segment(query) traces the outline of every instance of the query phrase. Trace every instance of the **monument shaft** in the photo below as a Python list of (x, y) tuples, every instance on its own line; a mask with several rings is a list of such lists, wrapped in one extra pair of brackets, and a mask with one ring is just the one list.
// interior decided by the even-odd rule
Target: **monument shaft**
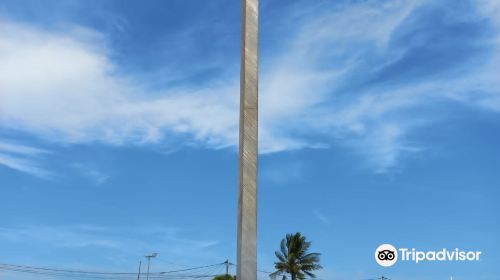
[(239, 149), (240, 149), (239, 168), (238, 224), (237, 267), (237, 280), (257, 280), (257, 252), (256, 248), (257, 236), (257, 179), (258, 145), (258, 28), (258, 0), (242, 0), (242, 6), (243, 10), (242, 19), (242, 44), (240, 95), (240, 120)]

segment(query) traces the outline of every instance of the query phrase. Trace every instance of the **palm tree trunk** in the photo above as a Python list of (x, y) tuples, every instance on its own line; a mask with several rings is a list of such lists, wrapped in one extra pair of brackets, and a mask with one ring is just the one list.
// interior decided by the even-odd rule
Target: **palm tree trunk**
[(295, 273), (291, 273), (291, 280), (296, 280), (296, 274)]

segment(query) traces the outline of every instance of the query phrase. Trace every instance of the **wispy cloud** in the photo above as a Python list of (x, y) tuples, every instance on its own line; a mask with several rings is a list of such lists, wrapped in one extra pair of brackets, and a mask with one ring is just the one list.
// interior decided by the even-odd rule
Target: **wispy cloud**
[(39, 177), (46, 178), (50, 177), (50, 172), (41, 167), (36, 161), (35, 158), (37, 158), (41, 155), (48, 153), (48, 151), (41, 149), (27, 146), (7, 141), (0, 139), (0, 164), (19, 171), (31, 174)]
[(99, 169), (89, 165), (79, 163), (74, 165), (74, 166), (80, 173), (98, 186), (105, 184), (110, 178), (111, 176), (100, 170)]
[[(376, 172), (386, 172), (397, 165), (402, 155), (426, 150), (425, 143), (412, 143), (408, 136), (413, 129), (447, 116), (433, 114), (416, 117), (412, 110), (424, 110), (437, 100), (455, 104), (464, 104), (495, 112), (500, 112), (499, 82), (495, 75), (500, 69), (499, 27), (495, 12), (498, 8), (494, 1), (468, 2), (451, 11), (441, 4), (430, 1), (370, 1), (337, 5), (320, 5), (287, 17), (291, 27), (279, 47), (280, 52), (263, 57), (260, 117), (261, 150), (265, 153), (307, 148), (326, 147), (334, 142), (344, 145), (363, 158)], [(107, 47), (105, 35), (81, 27), (57, 32), (3, 20), (0, 26), (0, 99), (0, 118), (2, 127), (30, 132), (54, 142), (65, 143), (103, 142), (114, 145), (138, 145), (171, 142), (217, 149), (237, 146), (238, 110), (238, 75), (219, 77), (218, 82), (204, 83), (203, 88), (190, 84), (154, 91), (137, 82), (133, 74), (124, 74), (111, 58), (113, 50)]]
[(1, 78), (0, 82), (1, 112), (2, 126), (25, 130), (42, 136), (53, 141), (72, 143), (99, 141), (113, 144), (158, 142), (172, 134), (185, 134), (193, 138), (193, 142), (206, 143), (212, 147), (223, 147), (235, 144), (236, 140), (238, 90), (236, 86), (228, 84), (200, 90), (185, 88), (158, 93), (159, 98), (149, 98), (146, 90), (139, 87), (134, 83), (132, 78), (118, 74), (119, 70), (108, 58), (108, 50), (102, 46), (101, 36), (90, 31), (80, 29), (63, 34), (50, 33), (28, 26), (2, 22), (1, 31), (0, 58), (3, 62), (0, 68)]
[(315, 218), (325, 225), (329, 225), (330, 223), (330, 219), (324, 215), (321, 211), (317, 210), (315, 210), (314, 213)]
[(7, 227), (0, 227), (0, 237), (3, 241), (5, 246), (15, 245), (19, 252), (41, 246), (47, 250), (60, 253), (64, 255), (70, 253), (76, 258), (84, 259), (88, 248), (95, 254), (99, 252), (103, 256), (121, 256), (129, 262), (146, 254), (154, 251), (166, 256), (170, 259), (196, 259), (206, 261), (215, 255), (205, 251), (219, 243), (217, 240), (203, 239), (191, 239), (186, 236), (186, 232), (176, 227), (155, 226), (130, 228), (126, 227), (108, 227), (89, 225), (39, 226)]
[[(263, 107), (273, 107), (285, 100), (284, 111), (269, 108), (262, 113), (263, 118), (272, 119), (270, 131), (278, 131), (306, 146), (317, 144), (307, 138), (314, 135), (326, 142), (332, 141), (345, 145), (364, 158), (366, 163), (377, 172), (388, 172), (398, 164), (402, 155), (425, 151), (428, 147), (423, 143), (416, 143), (407, 136), (412, 132), (438, 120), (449, 117), (442, 113), (431, 112), (434, 105), (451, 106), (458, 104), (479, 107), (496, 113), (500, 99), (498, 80), (495, 76), (499, 69), (499, 30), (492, 11), (499, 8), (494, 5), (484, 6), (476, 2), (468, 2), (450, 12), (446, 5), (425, 1), (389, 1), (385, 2), (366, 2), (355, 4), (326, 6), (300, 14), (299, 32), (292, 36), (288, 51), (275, 61), (267, 77), (271, 80), (283, 77), (271, 90), (265, 86), (273, 85), (264, 80), (263, 93), (273, 96), (272, 102), (267, 102), (264, 95)], [(286, 108), (289, 96), (292, 103), (299, 99), (295, 107)], [(272, 72), (284, 64), (285, 74)], [(282, 114), (279, 118), (272, 114)]]

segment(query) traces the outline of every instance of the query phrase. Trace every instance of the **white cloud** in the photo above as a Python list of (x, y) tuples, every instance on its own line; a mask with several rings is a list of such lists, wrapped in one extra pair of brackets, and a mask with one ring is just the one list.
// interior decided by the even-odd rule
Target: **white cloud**
[(45, 178), (49, 178), (52, 174), (37, 164), (34, 159), (35, 158), (47, 153), (48, 151), (41, 149), (26, 146), (15, 143), (10, 142), (0, 139), (0, 164), (16, 170), (34, 175), (40, 177)]
[[(381, 92), (375, 90), (352, 93), (347, 96), (340, 95), (336, 92), (362, 62), (359, 56), (368, 55), (364, 49), (369, 48), (375, 53), (384, 51), (392, 33), (417, 6), (416, 1), (393, 1), (383, 4), (366, 3), (324, 11), (313, 10), (314, 17), (307, 17), (288, 43), (289, 48), (280, 56), (271, 62), (262, 84), (261, 118), (266, 120), (262, 130), (265, 136), (270, 131), (283, 134), (285, 139), (294, 141), (287, 145), (276, 147), (276, 151), (309, 147), (324, 147), (330, 143), (311, 141), (308, 135), (324, 135), (331, 141), (336, 141), (346, 145), (365, 158), (369, 165), (377, 172), (384, 172), (396, 164), (401, 152), (419, 150), (415, 147), (406, 146), (402, 140), (410, 124), (403, 124), (397, 112), (420, 105), (425, 86)], [(401, 53), (396, 53), (385, 59), (389, 61), (399, 57)], [(332, 61), (328, 66), (322, 66), (326, 61)], [(287, 143), (281, 139), (274, 143)]]
[[(84, 29), (70, 30), (63, 33), (49, 32), (29, 26), (3, 21), (0, 31), (3, 35), (0, 40), (0, 95), (2, 99), (0, 116), (3, 126), (32, 132), (54, 141), (75, 143), (97, 141), (115, 144), (160, 142), (171, 134), (187, 134), (191, 139), (188, 143), (207, 145), (213, 148), (236, 146), (237, 138), (239, 89), (237, 80), (229, 80), (203, 89), (181, 88), (152, 93), (138, 86), (131, 77), (119, 74), (119, 70), (109, 58), (110, 50), (106, 49), (103, 35)], [(321, 40), (339, 39), (343, 33), (339, 32), (331, 38), (325, 37), (329, 25), (334, 24), (332, 17), (321, 19), (308, 25), (290, 43), (290, 47), (264, 77), (261, 98), (261, 150), (268, 152), (323, 146), (291, 135), (296, 128), (289, 126), (327, 98), (328, 86), (345, 71), (346, 64), (324, 73), (314, 69), (318, 53), (311, 62), (309, 54)], [(359, 12), (357, 7), (348, 17), (339, 17), (346, 25), (353, 15)], [(321, 32), (312, 32), (317, 24), (328, 21)], [(394, 28), (388, 23), (383, 25), (382, 29)], [(365, 24), (356, 29), (368, 28), (369, 24)]]
[[(270, 130), (283, 133), (301, 144), (300, 148), (319, 144), (306, 139), (305, 135), (320, 135), (351, 148), (356, 153), (362, 156), (370, 167), (378, 173), (388, 172), (398, 164), (402, 155), (420, 152), (428, 149), (422, 144), (413, 142), (407, 137), (410, 132), (446, 116), (437, 114), (415, 115), (415, 109), (425, 109), (438, 101), (453, 100), (469, 106), (477, 106), (495, 112), (500, 112), (500, 81), (496, 75), (500, 70), (500, 28), (492, 41), (477, 41), (476, 46), (484, 44), (485, 48), (494, 44), (496, 50), (486, 64), (474, 64), (474, 71), (463, 71), (450, 77), (433, 76), (413, 82), (391, 85), (390, 81), (386, 82), (387, 86), (374, 85), (342, 93), (344, 82), (356, 82), (356, 75), (361, 75), (365, 78), (372, 76), (381, 68), (401, 58), (409, 50), (392, 48), (388, 45), (395, 32), (402, 32), (401, 27), (416, 10), (429, 3), (425, 1), (392, 1), (381, 3), (368, 1), (358, 4), (351, 4), (324, 11), (314, 10), (311, 17), (306, 17), (284, 55), (272, 62), (276, 66), (272, 67), (263, 83), (263, 93), (273, 98), (264, 96), (262, 117), (272, 120)], [(483, 14), (493, 22), (499, 22), (494, 11), (499, 8), (497, 4), (482, 7)], [(275, 109), (280, 102), (285, 102), (283, 111)]]
[(108, 50), (94, 45), (101, 45), (102, 36), (94, 35), (89, 31), (71, 31), (65, 34), (49, 33), (32, 27), (2, 22), (0, 32), (0, 59), (2, 63), (0, 67), (0, 115), (2, 126), (35, 133), (53, 141), (75, 143), (99, 141), (113, 144), (155, 142), (160, 142), (167, 133), (184, 133), (191, 136), (195, 140), (217, 148), (233, 145), (236, 141), (238, 89), (230, 83), (201, 90), (179, 89), (174, 91), (158, 93), (159, 98), (149, 98), (151, 93), (135, 85), (132, 78), (118, 74), (118, 70), (108, 57)]
[[(366, 89), (348, 93), (342, 92), (342, 87), (358, 75), (368, 76), (383, 66), (401, 57), (406, 50), (387, 50), (390, 40), (394, 33), (413, 11), (427, 2), (415, 1), (392, 1), (381, 4), (369, 1), (350, 5), (338, 5), (332, 10), (313, 10), (300, 15), (291, 34), (287, 35), (280, 53), (263, 62), (260, 103), (260, 148), (264, 153), (327, 146), (332, 142), (340, 142), (364, 157), (377, 172), (384, 172), (397, 165), (401, 154), (421, 151), (422, 147), (408, 143), (406, 138), (410, 130), (429, 120), (423, 119), (418, 123), (404, 115), (408, 109), (425, 106), (429, 99), (438, 97), (477, 105), (488, 110), (500, 110), (499, 94), (491, 93), (491, 88), (498, 88), (498, 80), (495, 76), (500, 65), (498, 57), (472, 75), (443, 82), (438, 79), (394, 87)], [(0, 117), (1, 127), (28, 132), (51, 141), (61, 143), (85, 143), (97, 141), (115, 145), (162, 143), (175, 139), (175, 145), (193, 145), (218, 149), (237, 146), (239, 87), (236, 75), (200, 89), (192, 85), (152, 92), (134, 80), (134, 76), (123, 74), (111, 59), (113, 51), (106, 47), (106, 38), (101, 34), (81, 28), (55, 32), (3, 20), (0, 24)], [(495, 4), (483, 8), (483, 15), (494, 18)], [(360, 74), (358, 67), (371, 59), (377, 60)], [(485, 93), (471, 95), (471, 90), (486, 88)], [(12, 160), (4, 156), (3, 164), (13, 166)]]

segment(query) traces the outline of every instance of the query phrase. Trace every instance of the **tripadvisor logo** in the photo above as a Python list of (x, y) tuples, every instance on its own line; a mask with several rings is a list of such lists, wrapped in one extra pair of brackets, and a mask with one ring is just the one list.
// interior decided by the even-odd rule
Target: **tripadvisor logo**
[(382, 266), (387, 267), (394, 265), (397, 262), (398, 258), (398, 254), (397, 249), (393, 246), (389, 244), (382, 244), (376, 249), (375, 254), (375, 258), (378, 264)]
[(393, 245), (387, 244), (381, 244), (375, 251), (375, 259), (378, 264), (385, 267), (393, 266), (398, 260), (408, 262), (413, 262), (417, 264), (422, 262), (443, 261), (479, 261), (482, 253), (481, 251), (466, 251), (456, 248), (452, 250), (443, 249), (438, 251), (421, 251), (414, 249), (402, 248), (396, 249)]

